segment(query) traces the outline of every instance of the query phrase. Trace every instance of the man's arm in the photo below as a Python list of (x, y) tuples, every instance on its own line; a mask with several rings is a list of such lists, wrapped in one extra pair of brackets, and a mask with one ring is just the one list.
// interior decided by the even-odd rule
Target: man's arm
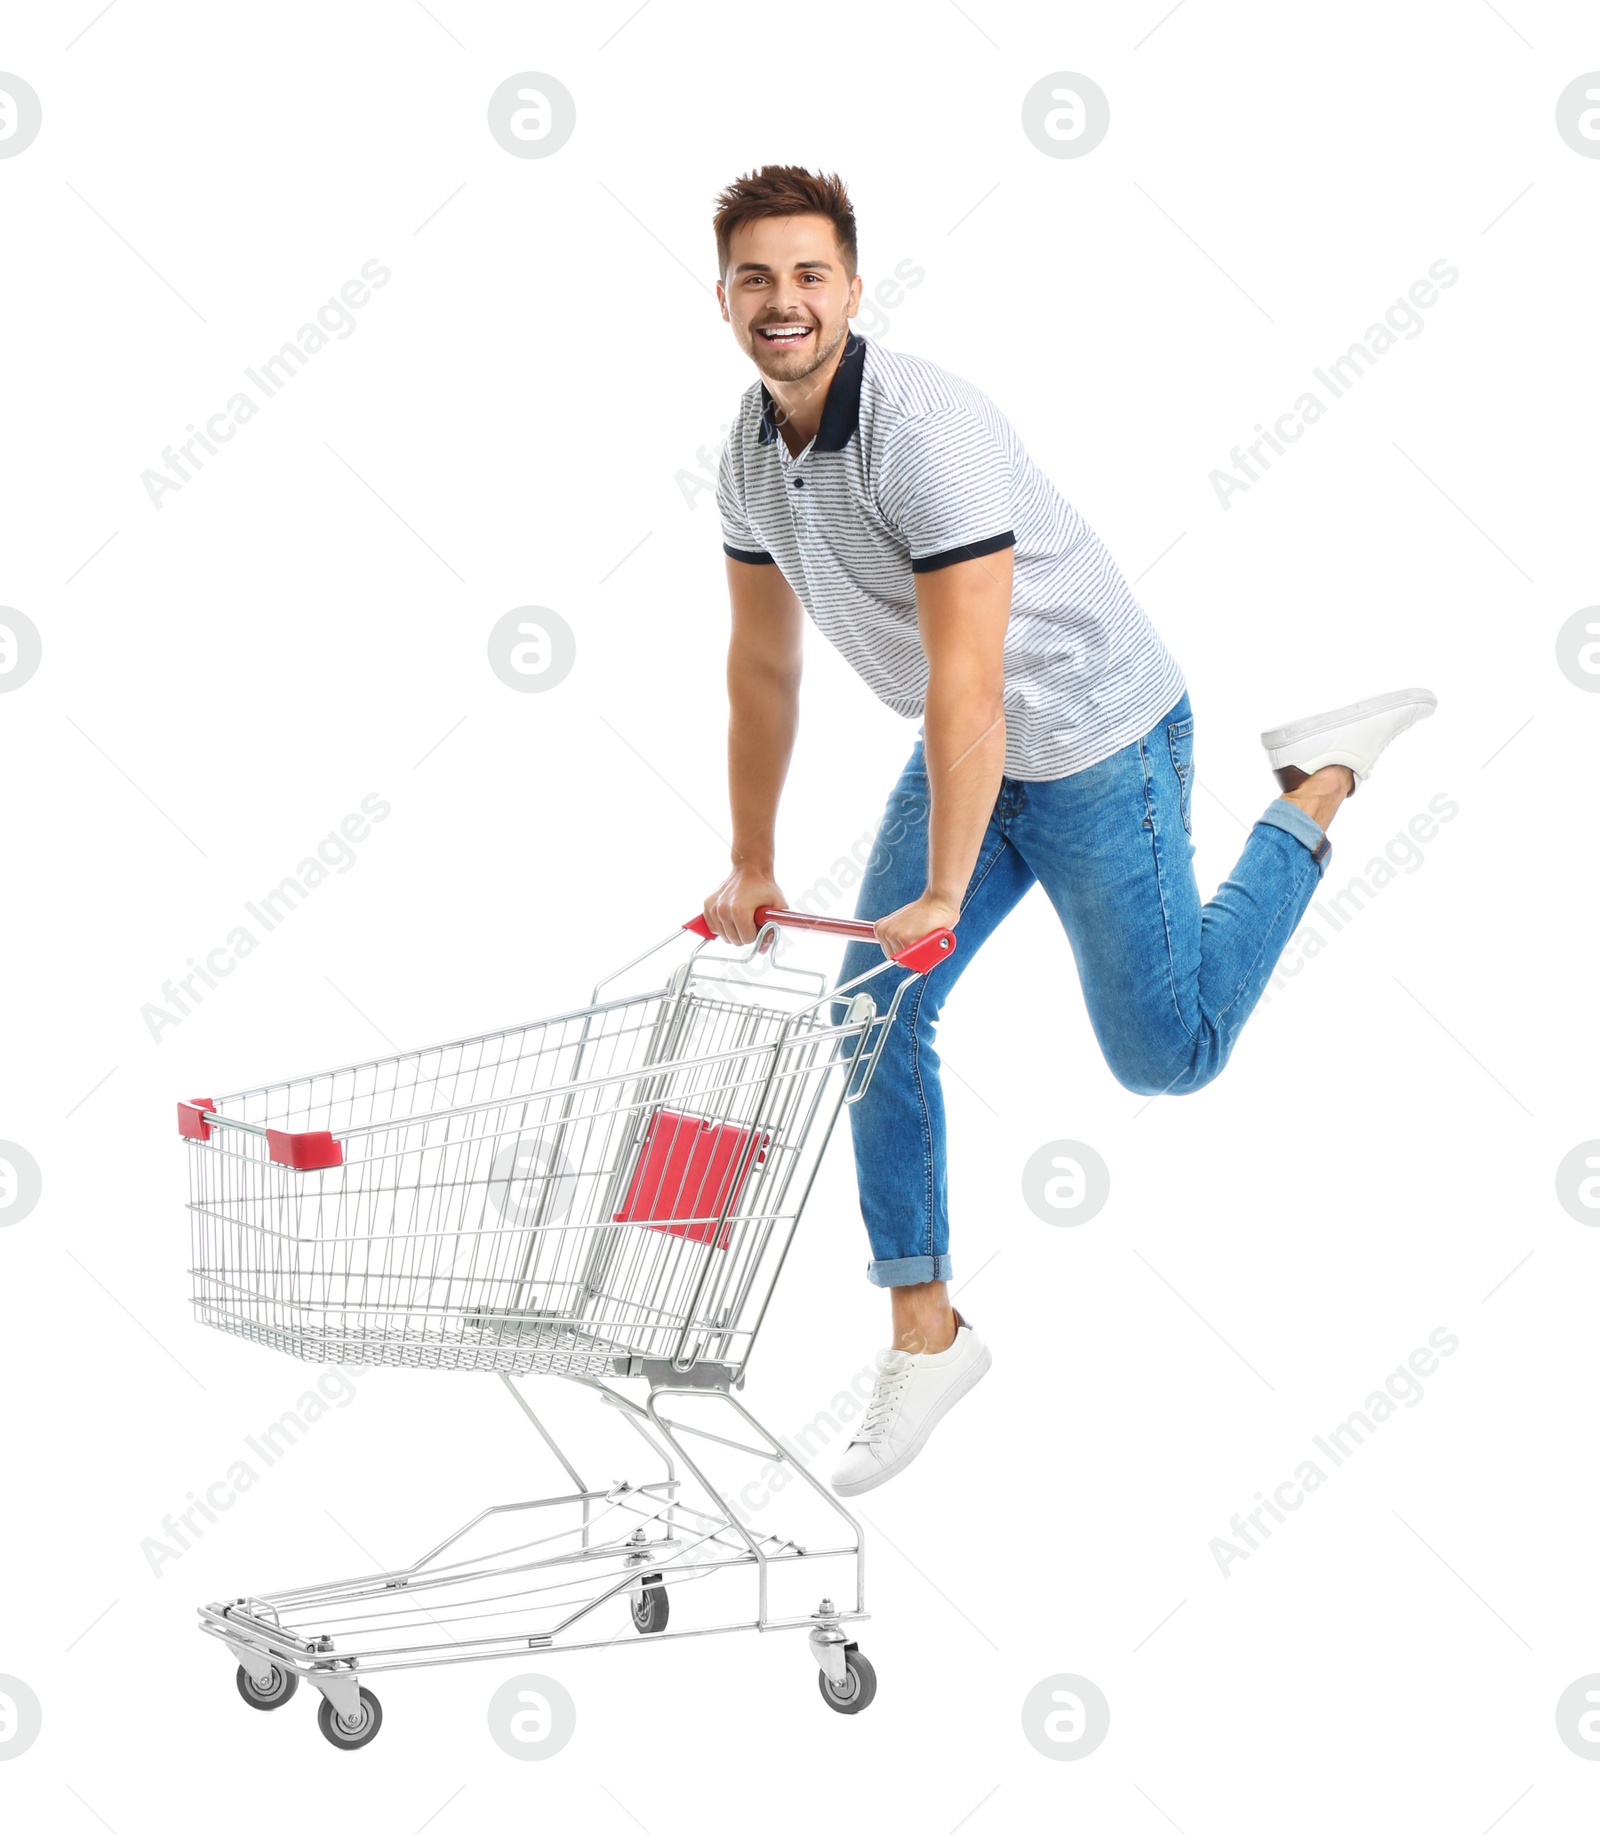
[(732, 617), (726, 676), (730, 710), (728, 749), (733, 871), (704, 902), (705, 920), (718, 935), (736, 944), (753, 942), (757, 931), (753, 913), (760, 904), (782, 905), (785, 901), (775, 879), (775, 819), (797, 732), (804, 613), (777, 564), (754, 564), (728, 558), (726, 564)]
[(1003, 648), (1012, 595), (1013, 551), (1009, 549), (915, 575), (919, 633), (930, 671), (924, 710), (924, 757), (930, 796), (928, 880), (923, 897), (878, 921), (874, 929), (881, 945), (891, 956), (940, 926), (954, 926), (1002, 780), (1006, 745)]

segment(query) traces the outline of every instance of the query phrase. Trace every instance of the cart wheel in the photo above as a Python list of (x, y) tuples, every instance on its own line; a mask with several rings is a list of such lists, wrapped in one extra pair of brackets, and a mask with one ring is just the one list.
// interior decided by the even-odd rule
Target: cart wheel
[(382, 1723), (382, 1710), (377, 1697), (364, 1687), (359, 1690), (360, 1715), (355, 1725), (346, 1724), (336, 1713), (331, 1700), (324, 1696), (318, 1714), (318, 1724), (325, 1737), (337, 1748), (351, 1750), (363, 1747), (376, 1737)]
[(264, 1711), (271, 1711), (285, 1704), (295, 1693), (299, 1682), (298, 1674), (273, 1664), (269, 1684), (264, 1688), (257, 1684), (241, 1663), (236, 1672), (236, 1685), (241, 1696), (251, 1707)]
[(634, 1626), (642, 1634), (659, 1633), (665, 1629), (669, 1615), (669, 1602), (666, 1589), (660, 1585), (651, 1585), (632, 1598), (631, 1609)]
[(855, 1648), (851, 1647), (844, 1652), (847, 1674), (844, 1684), (837, 1686), (831, 1683), (825, 1670), (819, 1670), (819, 1686), (823, 1699), (835, 1711), (844, 1714), (857, 1714), (871, 1704), (876, 1692), (876, 1675), (871, 1663)]

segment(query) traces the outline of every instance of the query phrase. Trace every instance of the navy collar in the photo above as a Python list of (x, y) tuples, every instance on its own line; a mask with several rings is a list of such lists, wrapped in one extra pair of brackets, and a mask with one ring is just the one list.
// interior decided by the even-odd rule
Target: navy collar
[[(814, 450), (821, 452), (842, 451), (858, 430), (866, 340), (851, 330), (826, 395), (818, 431), (813, 442)], [(775, 404), (766, 386), (761, 384), (762, 415), (758, 442), (768, 445), (778, 438)]]

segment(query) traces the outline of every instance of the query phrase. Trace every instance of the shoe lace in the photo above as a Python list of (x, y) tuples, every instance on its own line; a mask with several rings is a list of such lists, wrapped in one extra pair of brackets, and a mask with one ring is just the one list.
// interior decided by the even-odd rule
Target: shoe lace
[(873, 1444), (884, 1437), (895, 1417), (902, 1397), (913, 1372), (913, 1367), (904, 1353), (893, 1351), (879, 1353), (878, 1362), (879, 1374), (861, 1426), (851, 1444)]

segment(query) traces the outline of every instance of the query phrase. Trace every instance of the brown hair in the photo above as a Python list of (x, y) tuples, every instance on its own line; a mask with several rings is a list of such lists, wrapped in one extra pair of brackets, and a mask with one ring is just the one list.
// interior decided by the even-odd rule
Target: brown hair
[(730, 257), (729, 242), (732, 232), (744, 224), (760, 218), (816, 214), (830, 219), (850, 277), (855, 276), (857, 263), (856, 218), (843, 180), (836, 174), (813, 174), (803, 167), (774, 165), (760, 167), (727, 185), (717, 197), (713, 223), (717, 244), (719, 277), (727, 274)]

